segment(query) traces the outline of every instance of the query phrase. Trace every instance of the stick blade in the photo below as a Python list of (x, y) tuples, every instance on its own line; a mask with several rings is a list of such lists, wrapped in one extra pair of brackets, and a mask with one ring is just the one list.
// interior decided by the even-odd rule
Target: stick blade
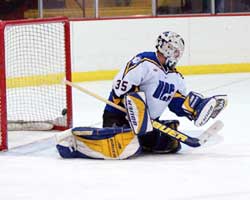
[(224, 126), (223, 122), (220, 120), (218, 120), (214, 123), (198, 137), (199, 141), (199, 142), (202, 146), (207, 145), (214, 145), (219, 143), (223, 141), (223, 136), (222, 136), (218, 134), (219, 132)]

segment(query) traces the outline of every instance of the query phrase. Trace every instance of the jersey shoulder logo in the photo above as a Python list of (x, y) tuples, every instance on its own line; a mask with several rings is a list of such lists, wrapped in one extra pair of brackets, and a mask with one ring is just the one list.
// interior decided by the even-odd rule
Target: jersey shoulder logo
[(131, 64), (134, 65), (138, 64), (142, 59), (143, 58), (136, 56), (138, 57), (134, 57), (131, 61)]

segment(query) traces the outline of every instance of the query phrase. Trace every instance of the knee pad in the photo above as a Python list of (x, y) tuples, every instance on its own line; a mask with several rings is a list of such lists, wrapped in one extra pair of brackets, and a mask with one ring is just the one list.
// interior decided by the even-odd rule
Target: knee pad
[[(181, 146), (180, 142), (175, 139), (174, 139), (158, 130), (154, 129), (153, 131), (148, 133), (140, 138), (140, 141), (144, 149), (145, 150), (150, 152), (159, 153), (174, 153), (178, 152), (181, 148)], [(177, 120), (156, 120), (158, 121), (166, 126), (171, 128), (175, 130), (177, 130), (177, 129), (179, 125), (179, 121)]]

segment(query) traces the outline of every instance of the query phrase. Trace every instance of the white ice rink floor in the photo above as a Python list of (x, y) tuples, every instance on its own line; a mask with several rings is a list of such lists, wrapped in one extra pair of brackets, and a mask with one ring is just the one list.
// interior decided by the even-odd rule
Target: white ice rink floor
[[(249, 129), (250, 99), (250, 73), (242, 74), (205, 75), (193, 76), (186, 76), (186, 81), (189, 89), (208, 95), (217, 94), (229, 94), (229, 103), (227, 108), (218, 118), (222, 120), (225, 125), (221, 133), (224, 137), (224, 142), (209, 148), (192, 149), (185, 146), (179, 154), (171, 155), (145, 155), (130, 160), (114, 161), (75, 159), (67, 160), (61, 159), (56, 151), (53, 136), (55, 132), (35, 133), (23, 133), (17, 132), (9, 134), (10, 151), (0, 153), (0, 200), (108, 200), (209, 200), (250, 200), (250, 133)], [(104, 104), (73, 89), (74, 115), (74, 126), (100, 126)], [(81, 85), (107, 98), (111, 86), (111, 81), (88, 82)], [(203, 128), (197, 128), (186, 119), (179, 119), (181, 123), (180, 130), (185, 131), (191, 136), (195, 136), (211, 124), (211, 122)], [(163, 117), (173, 119), (174, 115), (165, 112)]]

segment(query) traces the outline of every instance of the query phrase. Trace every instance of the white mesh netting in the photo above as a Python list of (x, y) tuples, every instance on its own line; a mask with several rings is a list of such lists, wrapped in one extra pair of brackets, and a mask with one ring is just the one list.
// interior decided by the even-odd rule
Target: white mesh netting
[(4, 35), (5, 39), (5, 65), (7, 84), (7, 107), (8, 129), (11, 130), (44, 130), (53, 128), (55, 126), (66, 126), (66, 115), (62, 115), (62, 111), (67, 107), (67, 103), (66, 87), (61, 82), (66, 72), (65, 40), (64, 23), (60, 22), (54, 23), (25, 24), (19, 25), (10, 25), (5, 27)]

